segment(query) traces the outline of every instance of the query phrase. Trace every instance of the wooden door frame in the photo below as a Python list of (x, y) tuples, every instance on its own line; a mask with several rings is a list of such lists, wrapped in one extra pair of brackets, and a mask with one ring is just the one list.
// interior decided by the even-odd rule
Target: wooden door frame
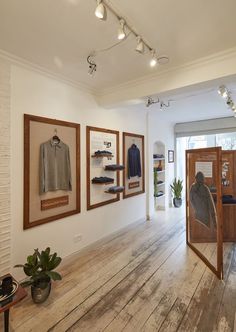
[[(222, 167), (221, 163), (222, 159), (221, 157), (222, 151), (221, 147), (217, 147), (213, 148), (208, 148), (196, 149), (186, 150), (186, 156), (185, 154), (186, 160), (186, 243), (202, 260), (212, 271), (221, 281), (223, 278), (223, 231), (222, 208), (222, 198), (221, 175), (221, 167)], [(217, 216), (217, 226), (218, 224), (217, 231), (217, 269), (213, 266), (205, 256), (195, 247), (189, 242), (189, 206), (190, 202), (188, 200), (189, 187), (188, 182), (188, 159), (187, 157), (189, 153), (198, 153), (200, 152), (216, 152), (217, 160), (217, 175), (218, 173), (217, 182), (217, 202), (216, 206)]]

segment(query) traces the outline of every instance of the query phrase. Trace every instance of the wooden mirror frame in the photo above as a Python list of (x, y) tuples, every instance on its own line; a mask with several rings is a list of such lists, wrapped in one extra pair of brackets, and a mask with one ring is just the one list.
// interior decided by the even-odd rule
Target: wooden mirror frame
[[(222, 199), (221, 176), (222, 167), (221, 162), (221, 147), (215, 147), (217, 148), (212, 148), (196, 149), (186, 150), (186, 240), (187, 244), (202, 260), (215, 274), (220, 280), (223, 279), (223, 232), (222, 209)], [(217, 194), (217, 202), (216, 206), (218, 227), (217, 228), (217, 268), (215, 268), (203, 254), (195, 247), (192, 244), (189, 240), (189, 206), (190, 202), (188, 200), (189, 195), (188, 170), (188, 155), (191, 153), (200, 153), (203, 152), (216, 152), (217, 166), (216, 174), (218, 175), (216, 180)]]

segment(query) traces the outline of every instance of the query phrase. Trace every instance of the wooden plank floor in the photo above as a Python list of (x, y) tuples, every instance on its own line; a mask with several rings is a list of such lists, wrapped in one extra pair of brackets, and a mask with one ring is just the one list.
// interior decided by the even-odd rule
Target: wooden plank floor
[[(61, 268), (63, 280), (54, 284), (49, 299), (41, 305), (35, 305), (29, 296), (18, 305), (11, 310), (10, 325), (10, 331), (25, 332), (31, 331), (35, 332), (84, 331), (88, 332), (97, 331), (115, 332), (122, 331), (166, 331), (194, 331), (209, 332), (213, 331), (236, 332), (236, 244), (228, 243), (224, 246), (224, 262), (225, 277), (224, 281), (219, 281), (213, 274), (185, 243), (185, 222), (183, 209), (171, 209), (167, 212), (158, 212), (157, 216), (150, 222), (137, 223), (96, 245), (80, 253)], [(201, 250), (207, 255), (212, 255), (212, 246), (203, 243)], [(0, 318), (0, 332), (3, 324), (3, 314)]]

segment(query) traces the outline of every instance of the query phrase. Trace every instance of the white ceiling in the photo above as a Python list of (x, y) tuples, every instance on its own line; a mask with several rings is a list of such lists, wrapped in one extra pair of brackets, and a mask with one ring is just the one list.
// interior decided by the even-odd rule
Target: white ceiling
[[(106, 52), (98, 53), (96, 60), (98, 67), (96, 75), (91, 78), (87, 73), (88, 69), (86, 58), (91, 51), (106, 48), (117, 41), (116, 37), (118, 24), (115, 18), (108, 13), (108, 20), (104, 22), (97, 19), (94, 15), (96, 0), (0, 0), (0, 49), (15, 55), (65, 77), (76, 82), (84, 84), (99, 91), (150, 74), (151, 70), (148, 64), (148, 54), (142, 56), (133, 51), (136, 45), (135, 38), (131, 36), (120, 45)], [(236, 0), (177, 0), (147, 0), (143, 1), (131, 0), (106, 0), (111, 4), (144, 38), (160, 55), (165, 54), (169, 56), (171, 62), (165, 68), (181, 64), (236, 46), (236, 22), (235, 18), (236, 6)]]
[(236, 125), (236, 119), (232, 110), (228, 108), (225, 101), (217, 92), (218, 88), (221, 84), (225, 84), (230, 93), (233, 100), (236, 104), (236, 77), (229, 77), (231, 78), (216, 81), (196, 86), (180, 89), (170, 94), (152, 95), (153, 100), (157, 100), (158, 98), (165, 103), (171, 105), (168, 107), (163, 107), (163, 110), (160, 110), (160, 103), (154, 104), (148, 107), (146, 107), (147, 98), (137, 100), (137, 104), (132, 106), (127, 107), (148, 112), (156, 113), (160, 121), (164, 120), (172, 124), (203, 120), (227, 117), (232, 117), (232, 124)]

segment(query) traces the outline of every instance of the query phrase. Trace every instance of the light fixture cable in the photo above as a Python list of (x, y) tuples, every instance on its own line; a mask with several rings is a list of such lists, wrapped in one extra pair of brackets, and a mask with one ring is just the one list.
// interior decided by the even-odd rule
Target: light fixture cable
[[(144, 54), (144, 50), (145, 48), (149, 51), (151, 56), (150, 65), (151, 67), (155, 67), (158, 63), (165, 64), (169, 62), (169, 58), (166, 56), (157, 56), (156, 52), (142, 36), (138, 33), (136, 31), (126, 20), (114, 10), (114, 8), (104, 0), (96, 0), (97, 4), (97, 7), (95, 13), (96, 16), (101, 19), (105, 19), (104, 17), (108, 10), (116, 17), (120, 25), (118, 33), (118, 38), (121, 42), (122, 41), (127, 38), (125, 31), (126, 28), (129, 32), (129, 34), (132, 33), (135, 37), (137, 40), (137, 44), (136, 51), (140, 53), (140, 54)], [(108, 50), (118, 45), (120, 43), (116, 43), (107, 49)], [(102, 14), (97, 15), (97, 11), (99, 14), (102, 10)], [(104, 10), (105, 14), (103, 16), (103, 12)], [(104, 51), (106, 50), (105, 48)], [(98, 52), (97, 50), (96, 53)]]

